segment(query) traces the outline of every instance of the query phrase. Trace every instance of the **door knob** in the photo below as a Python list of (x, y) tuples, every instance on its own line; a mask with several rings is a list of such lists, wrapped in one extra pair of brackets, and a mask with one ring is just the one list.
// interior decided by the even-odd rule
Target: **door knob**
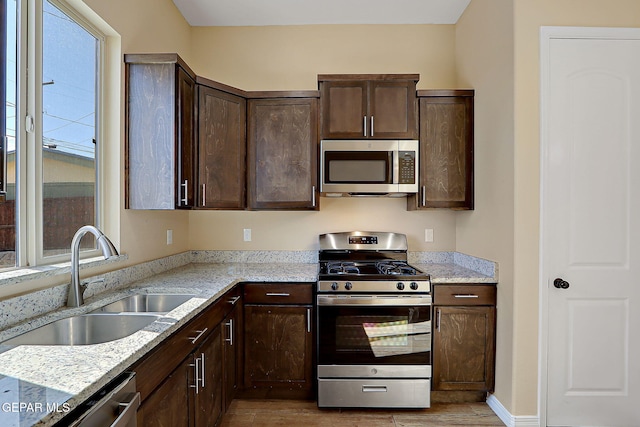
[(560, 278), (556, 278), (553, 283), (556, 288), (561, 289), (565, 289), (569, 288), (570, 284), (566, 281)]

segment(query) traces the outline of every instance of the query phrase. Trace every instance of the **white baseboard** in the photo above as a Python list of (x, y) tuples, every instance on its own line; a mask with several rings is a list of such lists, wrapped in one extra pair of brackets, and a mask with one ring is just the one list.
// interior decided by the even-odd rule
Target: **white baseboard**
[(538, 416), (512, 416), (509, 412), (494, 395), (490, 395), (487, 401), (488, 405), (507, 427), (540, 427), (540, 420)]

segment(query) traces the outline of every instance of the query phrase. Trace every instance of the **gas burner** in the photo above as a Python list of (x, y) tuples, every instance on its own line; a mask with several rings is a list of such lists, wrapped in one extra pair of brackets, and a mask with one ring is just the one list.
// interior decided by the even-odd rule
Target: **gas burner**
[(376, 268), (380, 274), (391, 275), (416, 275), (416, 269), (403, 262), (398, 263), (398, 262), (381, 261), (376, 263)]
[(327, 274), (359, 274), (360, 272), (359, 268), (352, 262), (331, 262), (327, 264)]

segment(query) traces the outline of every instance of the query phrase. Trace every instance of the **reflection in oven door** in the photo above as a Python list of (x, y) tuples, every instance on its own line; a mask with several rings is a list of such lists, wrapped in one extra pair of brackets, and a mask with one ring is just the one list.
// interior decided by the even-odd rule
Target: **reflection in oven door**
[(395, 306), (362, 306), (356, 307), (318, 306), (318, 364), (323, 365), (378, 365), (382, 364), (405, 365), (430, 365), (431, 341), (430, 305), (413, 307)]

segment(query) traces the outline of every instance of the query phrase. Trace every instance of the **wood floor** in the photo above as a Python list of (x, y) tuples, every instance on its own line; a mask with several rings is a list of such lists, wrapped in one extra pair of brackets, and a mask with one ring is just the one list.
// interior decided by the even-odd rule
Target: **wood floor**
[(225, 415), (221, 427), (239, 427), (243, 426), (258, 427), (284, 426), (291, 427), (305, 426), (316, 427), (352, 426), (363, 427), (414, 427), (433, 426), (437, 427), (454, 426), (463, 426), (467, 427), (480, 426), (505, 426), (502, 422), (485, 403), (451, 404), (434, 403), (431, 408), (423, 410), (362, 410), (318, 409), (315, 401), (269, 400), (248, 400), (236, 399), (232, 403), (228, 411)]

